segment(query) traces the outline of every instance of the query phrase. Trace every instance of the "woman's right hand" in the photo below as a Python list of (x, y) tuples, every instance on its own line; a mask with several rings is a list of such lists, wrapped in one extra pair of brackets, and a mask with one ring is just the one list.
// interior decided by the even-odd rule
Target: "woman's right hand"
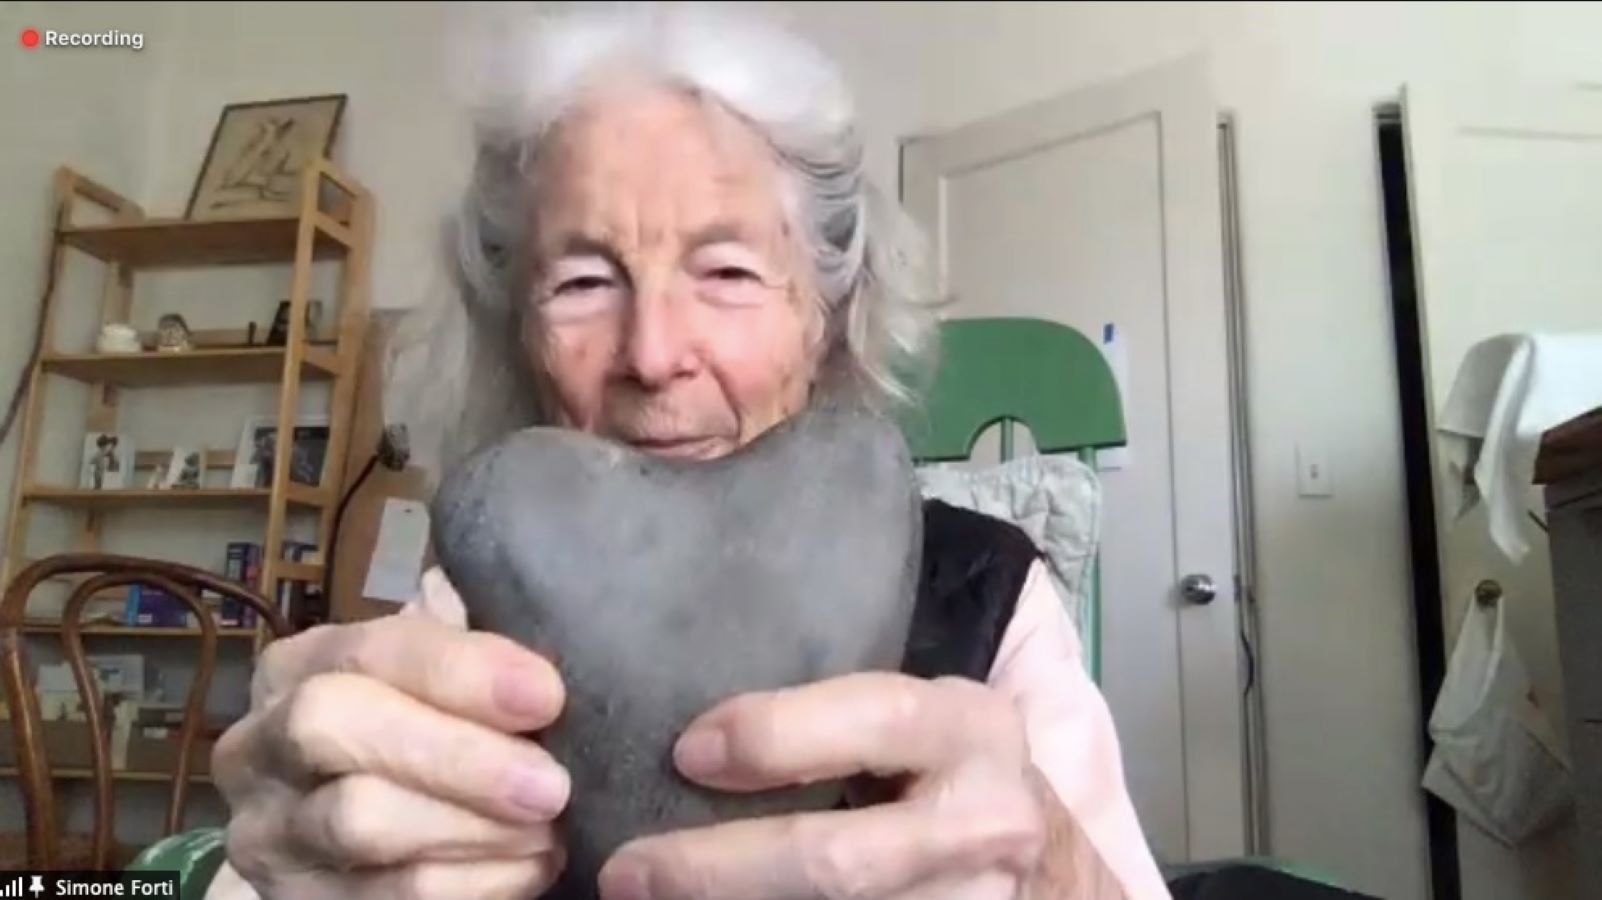
[(231, 810), (227, 833), (227, 863), (265, 898), (505, 898), (538, 896), (560, 873), (564, 857), (552, 821), (566, 805), (571, 784), (565, 771), (534, 742), (516, 735), (545, 727), (559, 714), (565, 695), (560, 677), (545, 659), (501, 636), (466, 631), (463, 605), (436, 569), (423, 577), (423, 597), (399, 614), (357, 624), (325, 626), (268, 645), (257, 665), (250, 713), (222, 736), (214, 751), (212, 772)]

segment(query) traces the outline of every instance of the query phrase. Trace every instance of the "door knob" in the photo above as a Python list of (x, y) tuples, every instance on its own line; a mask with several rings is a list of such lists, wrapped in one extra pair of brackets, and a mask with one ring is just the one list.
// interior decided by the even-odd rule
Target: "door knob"
[(1205, 574), (1193, 574), (1183, 577), (1180, 587), (1181, 594), (1187, 602), (1198, 605), (1205, 605), (1211, 603), (1217, 596), (1217, 588), (1211, 577)]

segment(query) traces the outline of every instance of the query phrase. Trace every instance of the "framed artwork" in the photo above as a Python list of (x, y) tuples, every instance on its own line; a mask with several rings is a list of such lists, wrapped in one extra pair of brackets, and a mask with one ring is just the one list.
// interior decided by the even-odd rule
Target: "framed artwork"
[(300, 175), (308, 162), (331, 153), (347, 96), (340, 94), (229, 104), (222, 111), (186, 210), (186, 218), (201, 220), (256, 218), (290, 215), (298, 208)]
[[(278, 430), (276, 416), (254, 416), (247, 420), (242, 430), (230, 479), (230, 488), (271, 488)], [(290, 481), (311, 485), (320, 483), (329, 440), (329, 421), (326, 415), (303, 415), (297, 420), (293, 433), (290, 467)]]
[(85, 437), (79, 484), (80, 488), (98, 490), (127, 488), (131, 486), (135, 459), (135, 450), (131, 440), (127, 435), (105, 432), (89, 432)]

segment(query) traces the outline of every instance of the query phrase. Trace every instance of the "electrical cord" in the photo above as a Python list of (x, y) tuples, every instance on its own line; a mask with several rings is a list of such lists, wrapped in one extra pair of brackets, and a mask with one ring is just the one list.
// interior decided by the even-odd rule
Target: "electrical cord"
[(1242, 586), (1237, 575), (1237, 594), (1246, 602), (1239, 604), (1238, 617), (1239, 639), (1245, 654), (1246, 677), (1242, 695), (1248, 697), (1256, 685), (1258, 667), (1256, 653), (1247, 625), (1247, 615), (1254, 613), (1255, 605), (1248, 589)]
[(38, 315), (31, 347), (27, 359), (19, 369), (16, 385), (12, 393), (3, 422), (0, 422), (0, 445), (4, 444), (10, 433), (20, 412), (24, 398), (27, 394), (32, 382), (32, 374), (42, 351), (46, 335), (46, 304), (56, 285), (61, 235), (65, 210), (64, 204), (58, 211), (52, 234), (52, 246), (56, 248), (51, 257), (38, 307)]

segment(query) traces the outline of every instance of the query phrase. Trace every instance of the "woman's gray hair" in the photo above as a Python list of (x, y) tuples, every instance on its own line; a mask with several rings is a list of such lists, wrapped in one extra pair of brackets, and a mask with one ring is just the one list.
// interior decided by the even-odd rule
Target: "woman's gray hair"
[(618, 72), (647, 77), (717, 104), (752, 127), (771, 147), (784, 175), (785, 207), (810, 253), (821, 310), (823, 353), (819, 389), (847, 395), (889, 412), (915, 400), (934, 365), (936, 314), (919, 236), (898, 206), (869, 182), (851, 96), (836, 68), (819, 51), (774, 25), (722, 10), (678, 5), (583, 8), (538, 15), (472, 54), (479, 76), (471, 105), (475, 143), (472, 175), (447, 228), (446, 256), (453, 289), (430, 299), (404, 318), (391, 343), (388, 419), (408, 422), (427, 468), (446, 466), (506, 432), (551, 421), (543, 380), (523, 342), (533, 204), (539, 192), (532, 170), (544, 137), (596, 79)]

